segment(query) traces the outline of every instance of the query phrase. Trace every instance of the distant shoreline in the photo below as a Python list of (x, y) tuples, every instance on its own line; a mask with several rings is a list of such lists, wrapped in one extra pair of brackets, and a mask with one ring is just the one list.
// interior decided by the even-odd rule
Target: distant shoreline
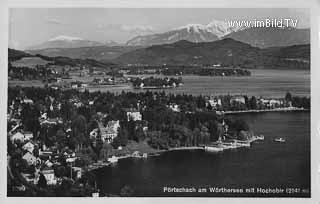
[(225, 111), (224, 114), (231, 114), (248, 113), (252, 113), (269, 112), (285, 112), (302, 111), (310, 111), (309, 109), (301, 108), (291, 107), (293, 108), (283, 108), (269, 109), (253, 110), (249, 110), (233, 111)]

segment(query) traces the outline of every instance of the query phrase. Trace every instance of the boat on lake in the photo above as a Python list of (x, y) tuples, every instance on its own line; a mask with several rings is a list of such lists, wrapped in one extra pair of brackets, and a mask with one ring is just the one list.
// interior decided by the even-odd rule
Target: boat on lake
[(259, 135), (261, 136), (256, 136), (256, 139), (259, 140), (264, 140), (264, 135)]
[(280, 137), (281, 138), (275, 138), (274, 140), (275, 142), (284, 143), (285, 141), (285, 139)]

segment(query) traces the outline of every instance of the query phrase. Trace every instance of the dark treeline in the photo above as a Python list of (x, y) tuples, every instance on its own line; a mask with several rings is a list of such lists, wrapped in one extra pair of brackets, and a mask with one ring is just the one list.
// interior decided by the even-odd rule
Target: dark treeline
[(8, 66), (8, 75), (11, 79), (22, 80), (45, 80), (45, 79), (58, 77), (60, 76), (56, 74), (54, 70), (47, 68), (43, 66), (36, 66), (35, 68), (23, 67), (16, 67), (11, 65), (11, 63), (9, 63)]
[(251, 72), (247, 70), (238, 68), (190, 68), (186, 69), (180, 68), (173, 68), (169, 69), (165, 69), (159, 70), (158, 71), (159, 74), (170, 75), (190, 75), (209, 76), (250, 76), (251, 74)]
[(136, 77), (138, 78), (133, 78), (131, 81), (134, 87), (138, 88), (149, 87), (154, 87), (158, 88), (167, 87), (174, 87), (179, 86), (182, 82), (182, 78), (161, 78), (150, 77), (144, 78)]
[(127, 74), (135, 75), (140, 74), (161, 74), (170, 76), (171, 75), (189, 75), (210, 76), (250, 76), (251, 74), (252, 73), (248, 70), (239, 68), (229, 67), (212, 67), (212, 65), (194, 66), (182, 66), (175, 65), (177, 66), (169, 65), (157, 66), (153, 66), (149, 65), (151, 66), (137, 66), (127, 67), (124, 69), (129, 69), (129, 73), (128, 71)]

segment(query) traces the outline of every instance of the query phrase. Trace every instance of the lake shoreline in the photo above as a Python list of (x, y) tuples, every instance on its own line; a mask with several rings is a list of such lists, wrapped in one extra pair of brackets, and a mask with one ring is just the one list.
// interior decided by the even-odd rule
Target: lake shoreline
[[(150, 157), (159, 156), (164, 153), (169, 152), (178, 151), (197, 150), (206, 150), (205, 146), (211, 146), (209, 145), (204, 145), (202, 146), (187, 146), (168, 148), (170, 149), (156, 150), (156, 148), (153, 152), (149, 153), (145, 152), (140, 152), (138, 153), (145, 154), (147, 155), (145, 156), (135, 156), (132, 154), (130, 154), (122, 156), (112, 156), (111, 158), (117, 159), (116, 160), (116, 162), (108, 162), (110, 161), (104, 162), (97, 162), (92, 164), (87, 167), (89, 172), (90, 171), (96, 170), (107, 166), (110, 166), (115, 163), (122, 159), (132, 158), (141, 159), (139, 158), (147, 159)], [(243, 142), (246, 142), (250, 144), (255, 141), (260, 140), (258, 136), (253, 136), (255, 137)], [(237, 146), (236, 149), (244, 147), (245, 146)], [(224, 146), (223, 150), (227, 150), (231, 148), (225, 148)]]
[(310, 111), (309, 109), (293, 107), (289, 107), (287, 108), (283, 108), (269, 109), (253, 110), (249, 110), (233, 111), (225, 111), (222, 113), (232, 115), (232, 114), (249, 113), (255, 113), (272, 112), (293, 112), (297, 111), (298, 112), (303, 111), (301, 112), (306, 112)]

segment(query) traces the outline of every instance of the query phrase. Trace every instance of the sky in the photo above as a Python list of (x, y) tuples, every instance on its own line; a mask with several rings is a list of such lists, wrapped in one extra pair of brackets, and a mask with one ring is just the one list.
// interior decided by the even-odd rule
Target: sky
[(251, 8), (173, 8), (158, 8), (156, 9), (146, 8), (58, 8), (11, 8), (9, 12), (9, 47), (22, 50), (34, 45), (39, 44), (57, 36), (63, 35), (67, 36), (78, 37), (89, 40), (103, 42), (114, 41), (123, 43), (136, 36), (163, 32), (192, 23), (207, 25), (213, 20), (250, 20), (254, 19), (261, 20), (268, 18), (290, 18), (298, 20), (298, 28), (308, 28), (310, 23), (309, 9), (285, 9), (265, 8), (261, 9)]

